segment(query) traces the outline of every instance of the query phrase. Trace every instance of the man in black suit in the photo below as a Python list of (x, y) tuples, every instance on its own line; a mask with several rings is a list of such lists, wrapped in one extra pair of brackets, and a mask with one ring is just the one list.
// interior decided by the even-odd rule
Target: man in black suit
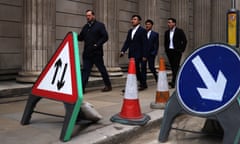
[(179, 68), (182, 55), (185, 49), (187, 44), (187, 40), (185, 34), (183, 30), (177, 27), (176, 26), (176, 19), (172, 18), (168, 18), (168, 27), (169, 29), (165, 32), (164, 39), (164, 43), (165, 51), (169, 60), (172, 71), (172, 81), (169, 83), (172, 88), (176, 87), (175, 86), (175, 84), (177, 72)]
[(128, 48), (128, 58), (133, 58), (135, 59), (136, 69), (137, 80), (141, 83), (140, 84), (139, 90), (143, 90), (147, 88), (146, 77), (146, 71), (147, 53), (147, 32), (144, 28), (140, 26), (141, 18), (139, 15), (133, 15), (131, 21), (133, 28), (131, 28), (128, 32), (128, 34), (124, 44), (121, 50), (120, 58), (121, 57), (122, 57), (127, 50)]
[(148, 64), (149, 68), (152, 73), (154, 77), (156, 82), (157, 82), (158, 79), (155, 67), (155, 58), (158, 52), (159, 42), (159, 34), (156, 32), (152, 30), (153, 25), (153, 21), (149, 19), (145, 21), (146, 30), (147, 30), (148, 46), (148, 58), (147, 56)]
[(91, 10), (87, 10), (86, 13), (87, 25), (86, 23), (82, 29), (82, 30), (78, 36), (78, 40), (80, 41), (84, 41), (83, 62), (83, 74), (82, 72), (83, 78), (82, 82), (83, 86), (83, 91), (85, 91), (85, 88), (89, 78), (93, 64), (97, 67), (101, 74), (102, 75), (105, 86), (102, 90), (102, 92), (106, 92), (112, 90), (111, 82), (110, 81), (109, 76), (105, 67), (103, 57), (103, 45), (108, 39), (108, 35), (105, 27), (103, 23), (99, 22), (95, 19), (95, 15), (93, 11)]

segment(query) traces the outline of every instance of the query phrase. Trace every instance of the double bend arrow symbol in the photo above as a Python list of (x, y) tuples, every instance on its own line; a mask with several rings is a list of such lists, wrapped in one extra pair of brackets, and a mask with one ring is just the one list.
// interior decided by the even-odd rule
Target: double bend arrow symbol
[(192, 62), (194, 65), (200, 76), (205, 84), (207, 88), (197, 88), (197, 89), (200, 94), (201, 98), (206, 99), (217, 101), (222, 101), (224, 92), (226, 87), (226, 83), (227, 81), (225, 77), (221, 71), (218, 72), (217, 80), (215, 81), (211, 74), (205, 65), (200, 57), (201, 56), (196, 56), (192, 61)]

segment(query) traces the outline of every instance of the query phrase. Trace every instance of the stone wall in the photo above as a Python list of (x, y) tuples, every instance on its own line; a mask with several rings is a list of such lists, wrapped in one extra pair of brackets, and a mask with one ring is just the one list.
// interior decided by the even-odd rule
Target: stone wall
[[(119, 24), (118, 25), (119, 29), (118, 27), (119, 41), (118, 39), (119, 47), (119, 51), (121, 50), (125, 40), (126, 40), (127, 35), (128, 31), (131, 27), (131, 22), (130, 24), (131, 17), (132, 15), (137, 14), (139, 13), (138, 8), (139, 2), (136, 0), (121, 0), (123, 1), (118, 1), (118, 5), (119, 9), (118, 16), (117, 14)], [(124, 57), (119, 60), (119, 62), (120, 66), (128, 64), (128, 53), (126, 53)]]
[[(84, 24), (86, 23), (85, 12), (88, 9), (93, 9), (93, 0), (80, 0), (76, 1), (62, 0), (57, 0), (56, 3), (56, 48), (57, 48), (65, 36), (69, 31), (71, 31), (79, 33)], [(80, 52), (82, 52), (83, 47), (83, 43), (79, 43)]]
[[(10, 0), (12, 1), (6, 0), (0, 0), (0, 44), (1, 42), (0, 51), (0, 79), (9, 78), (11, 78), (13, 74), (18, 72), (21, 67), (21, 61), (22, 57), (21, 52), (23, 47), (22, 36), (22, 32), (23, 24), (22, 26), (23, 18), (23, 14), (22, 10), (23, 6), (23, 0)], [(1, 76), (4, 75), (6, 76)]]
[[(144, 20), (151, 18), (155, 23), (153, 29), (159, 33), (159, 41), (160, 41), (158, 57), (156, 60), (157, 65), (159, 57), (166, 57), (163, 45), (164, 33), (167, 28), (167, 17), (173, 17), (177, 19), (177, 25), (185, 31), (188, 39), (188, 43), (184, 58), (199, 46), (208, 42), (218, 41), (225, 42), (226, 38), (226, 12), (231, 6), (231, 1), (226, 2), (221, 0), (132, 0), (49, 0), (45, 1), (37, 0), (0, 0), (0, 40), (1, 44), (0, 51), (0, 80), (4, 78), (14, 78), (12, 74), (16, 74), (20, 72), (20, 74), (27, 75), (34, 72), (34, 77), (38, 75), (65, 36), (70, 30), (78, 33), (86, 22), (85, 15), (85, 10), (90, 9), (95, 10), (97, 19), (105, 24), (109, 35), (109, 40), (104, 46), (104, 60), (108, 70), (123, 68), (128, 66), (128, 60), (127, 55), (123, 58), (119, 59), (119, 54), (127, 35), (128, 30), (131, 26), (130, 19), (133, 14), (139, 14), (142, 18), (142, 26), (144, 26)], [(79, 42), (80, 53), (82, 53), (83, 43)], [(240, 4), (237, 0), (236, 7), (238, 10)]]
[(86, 22), (85, 15), (85, 11), (88, 9), (93, 9), (93, 0), (80, 0), (76, 1), (62, 0), (57, 0), (56, 3), (56, 46), (58, 46), (65, 36), (69, 31), (73, 31), (79, 33), (79, 32), (81, 28)]

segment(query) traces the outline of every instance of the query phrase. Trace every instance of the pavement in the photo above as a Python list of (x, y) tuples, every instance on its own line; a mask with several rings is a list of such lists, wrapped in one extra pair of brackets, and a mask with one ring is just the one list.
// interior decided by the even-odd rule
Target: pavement
[[(160, 125), (164, 110), (150, 108), (150, 103), (155, 101), (157, 83), (152, 79), (148, 79), (148, 87), (146, 90), (138, 92), (138, 97), (139, 99), (141, 112), (150, 116), (151, 120), (146, 125), (142, 126), (125, 125), (111, 122), (110, 118), (121, 111), (124, 95), (122, 91), (125, 85), (126, 77), (111, 79), (113, 84), (113, 90), (109, 92), (100, 92), (103, 87), (101, 79), (91, 79), (84, 95), (84, 100), (94, 105), (95, 109), (103, 116), (103, 119), (96, 123), (88, 124), (76, 124), (71, 139), (67, 142), (63, 142), (59, 139), (63, 123), (63, 118), (65, 110), (62, 102), (52, 100), (44, 98), (39, 101), (35, 109), (37, 111), (61, 116), (59, 117), (45, 115), (33, 112), (31, 120), (29, 125), (21, 125), (20, 123), (27, 100), (31, 90), (32, 84), (18, 83), (14, 81), (0, 81), (0, 135), (1, 143), (8, 144), (18, 143), (19, 144), (59, 144), (63, 143), (68, 144), (75, 144), (79, 143), (90, 144), (116, 144), (121, 143), (136, 134), (146, 132), (147, 130)], [(170, 96), (174, 90), (175, 89), (170, 89)]]

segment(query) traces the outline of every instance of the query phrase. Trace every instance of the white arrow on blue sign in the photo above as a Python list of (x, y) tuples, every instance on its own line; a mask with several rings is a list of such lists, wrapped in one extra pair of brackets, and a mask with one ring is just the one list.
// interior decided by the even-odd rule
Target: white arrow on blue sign
[(184, 62), (179, 71), (177, 78), (177, 86), (178, 98), (180, 102), (184, 107), (188, 111), (198, 115), (206, 115), (222, 110), (236, 98), (240, 90), (240, 58), (238, 53), (230, 46), (226, 44), (218, 43), (211, 43), (203, 46), (194, 51)]
[(226, 87), (226, 82), (227, 82), (225, 77), (221, 71), (220, 70), (217, 77), (217, 81), (215, 81), (211, 74), (204, 63), (200, 57), (201, 56), (196, 56), (192, 61), (192, 62), (199, 74), (207, 88), (197, 88), (197, 89), (200, 94), (201, 98), (206, 99), (220, 101), (222, 101), (224, 92)]

